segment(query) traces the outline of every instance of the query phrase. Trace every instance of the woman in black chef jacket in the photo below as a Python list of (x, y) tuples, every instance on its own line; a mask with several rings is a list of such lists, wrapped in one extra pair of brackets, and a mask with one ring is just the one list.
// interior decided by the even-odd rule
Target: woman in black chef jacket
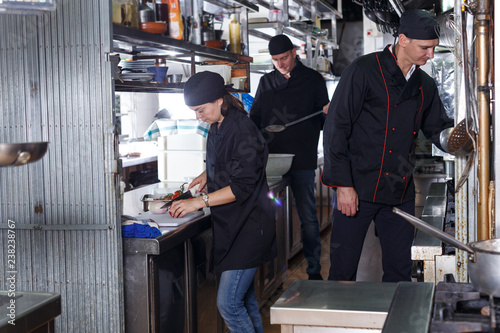
[(267, 196), (269, 191), (265, 171), (268, 155), (267, 145), (254, 123), (249, 119), (241, 101), (227, 92), (223, 78), (218, 74), (206, 71), (195, 74), (185, 83), (184, 96), (186, 105), (196, 112), (196, 118), (210, 124), (207, 141), (206, 170), (190, 184), (189, 189), (198, 184), (200, 189), (206, 189), (206, 194), (197, 198), (177, 201), (172, 204), (171, 213), (176, 217), (182, 217), (187, 213), (196, 211), (205, 206), (210, 208), (213, 225), (213, 249), (211, 261), (211, 268), (214, 273), (221, 274), (217, 298), (217, 306), (226, 324), (231, 332), (263, 332), (262, 324), (255, 294), (254, 277), (258, 266), (274, 258), (276, 254), (275, 235), (275, 212), (271, 201)]

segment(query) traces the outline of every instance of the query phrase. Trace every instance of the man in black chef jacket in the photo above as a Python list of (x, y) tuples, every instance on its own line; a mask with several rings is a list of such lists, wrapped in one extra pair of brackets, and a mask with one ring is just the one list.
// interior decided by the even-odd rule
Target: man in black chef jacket
[(435, 15), (425, 10), (406, 10), (401, 16), (397, 44), (388, 46), (382, 51), (360, 57), (346, 68), (332, 98), (324, 130), (324, 152), (325, 164), (322, 180), (325, 185), (335, 187), (337, 196), (337, 206), (333, 214), (330, 251), (331, 266), (329, 280), (355, 280), (364, 239), (370, 223), (374, 221), (382, 248), (383, 282), (411, 281), (411, 246), (414, 235), (414, 227), (391, 210), (395, 207), (414, 215), (415, 209), (415, 193), (413, 179), (413, 168), (415, 164), (415, 147), (419, 129), (440, 148), (439, 137), (440, 131), (454, 124), (446, 115), (434, 80), (419, 68), (432, 58), (439, 41), (439, 28)]
[(321, 110), (327, 111), (327, 106), (329, 102), (327, 89), (323, 77), (317, 72), (303, 65), (297, 57), (295, 48), (289, 38), (283, 34), (272, 37), (269, 43), (269, 49), (275, 69), (261, 78), (250, 112), (250, 117), (262, 132), (268, 143), (270, 153), (286, 153), (295, 154), (289, 174), (291, 178), (291, 186), (301, 224), (303, 247), (303, 253), (308, 263), (306, 271), (311, 279), (317, 280), (322, 279), (320, 262), (321, 246), (314, 192), (315, 169), (317, 168), (317, 149), (319, 136), (324, 120), (322, 114), (291, 126), (278, 133), (272, 133), (265, 131), (265, 127), (271, 125), (283, 125)]

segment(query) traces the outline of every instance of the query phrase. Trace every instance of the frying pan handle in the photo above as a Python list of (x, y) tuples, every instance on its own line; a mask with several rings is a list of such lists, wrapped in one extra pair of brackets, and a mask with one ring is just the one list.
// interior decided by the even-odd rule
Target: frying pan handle
[(399, 215), (415, 226), (418, 229), (430, 235), (439, 239), (444, 242), (464, 251), (474, 254), (474, 250), (468, 245), (464, 244), (448, 234), (416, 217), (412, 215), (397, 208), (393, 208), (393, 212)]

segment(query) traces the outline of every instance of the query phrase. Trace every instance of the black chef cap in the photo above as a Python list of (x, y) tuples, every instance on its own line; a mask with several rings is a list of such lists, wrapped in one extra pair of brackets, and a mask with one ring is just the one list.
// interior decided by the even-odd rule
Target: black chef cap
[(400, 34), (404, 34), (409, 38), (421, 40), (430, 40), (439, 38), (440, 34), (439, 24), (438, 23), (435, 15), (428, 11), (423, 9), (413, 9), (404, 11), (400, 19), (400, 24), (398, 32)]
[(270, 55), (276, 55), (284, 53), (294, 48), (294, 47), (290, 39), (286, 36), (281, 34), (282, 35), (277, 35), (273, 37), (270, 39), (268, 47)]
[(186, 106), (196, 106), (215, 101), (219, 98), (223, 97), (227, 92), (223, 77), (216, 73), (208, 71), (204, 71), (196, 74), (189, 78), (185, 84), (184, 89), (184, 98)]

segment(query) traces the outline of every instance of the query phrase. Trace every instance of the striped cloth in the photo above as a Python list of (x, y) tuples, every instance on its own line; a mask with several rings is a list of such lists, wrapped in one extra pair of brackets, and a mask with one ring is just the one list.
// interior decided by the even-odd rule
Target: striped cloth
[(144, 140), (154, 140), (159, 137), (162, 136), (178, 134), (198, 134), (207, 137), (209, 129), (209, 125), (201, 120), (191, 119), (158, 119), (153, 122), (145, 132), (143, 135)]

